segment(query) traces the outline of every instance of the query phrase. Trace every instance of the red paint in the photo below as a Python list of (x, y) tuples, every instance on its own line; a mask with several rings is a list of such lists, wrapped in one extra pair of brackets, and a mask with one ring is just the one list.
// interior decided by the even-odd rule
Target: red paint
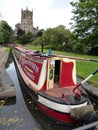
[(34, 61), (29, 59), (25, 57), (23, 68), (24, 71), (28, 78), (30, 78), (34, 83), (38, 84), (38, 82), (39, 80), (42, 67), (42, 63), (40, 62)]
[(58, 112), (47, 107), (40, 103), (38, 103), (38, 108), (46, 114), (51, 117), (57, 120), (58, 121), (66, 123), (76, 123), (76, 120), (72, 119), (69, 114), (66, 114)]
[(77, 84), (75, 88), (74, 87), (73, 91), (77, 96), (81, 96), (82, 92), (82, 89), (81, 91), (77, 88), (83, 84), (80, 83), (78, 84)]
[(73, 62), (66, 62), (62, 61), (62, 66), (60, 80), (60, 87), (63, 87), (68, 86), (66, 87), (70, 86), (74, 86), (75, 84), (73, 80), (73, 76), (72, 78), (73, 75), (72, 75), (74, 64)]

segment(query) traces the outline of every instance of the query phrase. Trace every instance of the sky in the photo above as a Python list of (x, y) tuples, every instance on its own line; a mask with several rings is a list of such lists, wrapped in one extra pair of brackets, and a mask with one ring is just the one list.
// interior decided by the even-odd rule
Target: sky
[(36, 27), (37, 27), (38, 25), (39, 29), (44, 29), (51, 28), (55, 27), (59, 25), (63, 25), (67, 27), (66, 28), (70, 29), (70, 24), (68, 24), (72, 21), (70, 19), (72, 18), (73, 14), (71, 12), (73, 8), (70, 4), (71, 1), (75, 2), (76, 0), (0, 0), (0, 20), (4, 20), (8, 22), (9, 25), (14, 29), (15, 29), (15, 24), (20, 23), (21, 23), (21, 9), (26, 10), (27, 6), (28, 8), (28, 10), (32, 11), (33, 9), (33, 26)]

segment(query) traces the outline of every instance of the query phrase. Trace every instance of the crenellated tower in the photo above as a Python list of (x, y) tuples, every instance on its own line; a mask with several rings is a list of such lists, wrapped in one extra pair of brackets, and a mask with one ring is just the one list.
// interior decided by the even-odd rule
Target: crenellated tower
[(28, 8), (25, 10), (21, 9), (21, 23), (18, 23), (15, 25), (15, 29), (14, 34), (16, 37), (20, 28), (21, 29), (25, 32), (25, 34), (29, 32), (34, 33), (32, 34), (37, 34), (38, 30), (39, 30), (38, 27), (36, 29), (33, 25), (33, 9), (32, 11), (28, 10)]
[(31, 11), (28, 10), (28, 8), (25, 10), (21, 9), (21, 29), (24, 31), (26, 32), (24, 33), (31, 32), (33, 33), (33, 10)]

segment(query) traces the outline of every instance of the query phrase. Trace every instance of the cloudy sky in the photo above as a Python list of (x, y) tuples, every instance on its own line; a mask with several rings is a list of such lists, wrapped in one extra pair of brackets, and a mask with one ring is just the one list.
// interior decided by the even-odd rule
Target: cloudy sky
[(70, 28), (70, 26), (69, 24), (73, 14), (71, 13), (72, 7), (70, 4), (71, 1), (78, 1), (76, 0), (0, 0), (0, 20), (4, 20), (7, 21), (10, 26), (14, 29), (16, 24), (21, 22), (21, 9), (25, 10), (28, 6), (28, 8), (31, 12), (33, 9), (33, 23), (34, 27), (38, 27), (37, 26), (41, 29), (43, 28), (45, 29), (51, 27), (55, 27), (59, 25), (63, 25), (67, 27), (65, 28)]

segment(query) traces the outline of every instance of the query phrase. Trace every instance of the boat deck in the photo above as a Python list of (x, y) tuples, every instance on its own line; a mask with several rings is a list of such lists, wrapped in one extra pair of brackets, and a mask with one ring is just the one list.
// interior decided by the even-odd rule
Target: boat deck
[(72, 95), (73, 93), (73, 88), (76, 86), (72, 86), (70, 87), (66, 87), (60, 88), (56, 87), (47, 91), (45, 91), (46, 94), (50, 96), (58, 98), (62, 96), (64, 96), (64, 97), (68, 95)]

